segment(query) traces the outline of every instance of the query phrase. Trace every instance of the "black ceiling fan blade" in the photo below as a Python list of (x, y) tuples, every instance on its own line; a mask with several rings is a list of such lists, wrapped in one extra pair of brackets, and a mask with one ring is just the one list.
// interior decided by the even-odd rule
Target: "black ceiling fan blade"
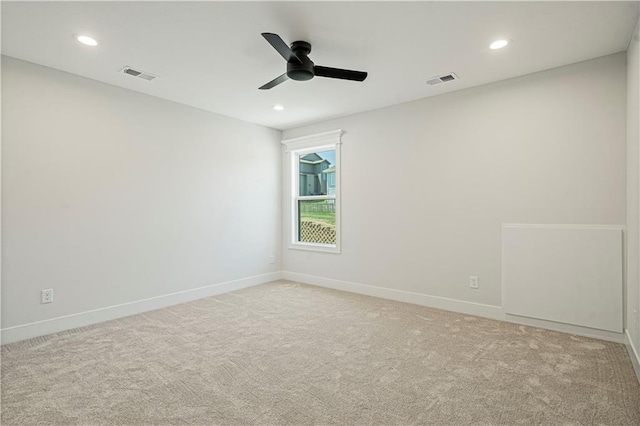
[(262, 90), (265, 90), (270, 89), (288, 80), (289, 78), (286, 73), (285, 73), (271, 81), (265, 84), (258, 89)]
[(277, 34), (269, 33), (262, 33), (262, 35), (287, 62), (292, 62), (301, 65), (302, 62), (284, 41)]
[(314, 66), (314, 72), (315, 76), (342, 79), (356, 81), (363, 81), (367, 78), (368, 74), (367, 72), (349, 70), (334, 68), (319, 66)]

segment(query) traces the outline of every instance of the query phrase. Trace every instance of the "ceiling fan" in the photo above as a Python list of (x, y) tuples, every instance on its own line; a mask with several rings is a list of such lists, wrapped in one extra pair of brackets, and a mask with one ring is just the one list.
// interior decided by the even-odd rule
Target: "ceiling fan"
[(290, 47), (276, 34), (270, 33), (262, 33), (262, 35), (287, 62), (287, 72), (260, 87), (260, 91), (270, 89), (290, 79), (301, 81), (309, 80), (316, 76), (364, 82), (368, 74), (365, 72), (318, 66), (317, 66), (307, 57), (311, 50), (311, 44), (304, 41), (296, 41), (292, 43)]

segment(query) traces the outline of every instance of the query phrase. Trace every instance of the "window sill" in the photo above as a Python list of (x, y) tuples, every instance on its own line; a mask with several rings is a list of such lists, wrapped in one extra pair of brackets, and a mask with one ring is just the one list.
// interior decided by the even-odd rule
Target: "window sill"
[(311, 251), (339, 254), (342, 252), (339, 246), (327, 245), (323, 244), (303, 243), (292, 243), (289, 245), (289, 249)]

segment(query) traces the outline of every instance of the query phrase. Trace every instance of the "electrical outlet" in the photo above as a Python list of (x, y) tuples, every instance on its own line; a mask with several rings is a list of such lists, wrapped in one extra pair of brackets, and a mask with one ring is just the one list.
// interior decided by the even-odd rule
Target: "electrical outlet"
[(478, 289), (479, 287), (479, 280), (477, 276), (470, 276), (470, 288), (474, 289)]
[(275, 257), (273, 254), (269, 256), (269, 262), (270, 264), (274, 264), (275, 262)]
[(41, 291), (41, 303), (43, 304), (52, 303), (53, 301), (53, 289), (46, 289)]

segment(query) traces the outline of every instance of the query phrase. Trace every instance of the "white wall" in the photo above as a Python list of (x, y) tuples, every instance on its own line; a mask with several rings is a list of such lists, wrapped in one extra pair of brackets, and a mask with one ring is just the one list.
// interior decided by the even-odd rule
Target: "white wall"
[[(627, 227), (628, 231), (627, 246), (627, 290), (626, 307), (627, 319), (626, 324), (628, 336), (636, 350), (640, 350), (640, 298), (640, 280), (639, 271), (640, 253), (639, 249), (640, 217), (639, 212), (640, 172), (640, 111), (639, 107), (640, 93), (640, 52), (639, 41), (640, 37), (639, 24), (637, 24), (627, 52)], [(640, 368), (637, 373), (640, 377)]]
[[(287, 196), (283, 197), (283, 270), (495, 306), (501, 306), (501, 223), (592, 224), (625, 225), (626, 206), (625, 111), (625, 54), (621, 53), (584, 62), (466, 90), (285, 131), (285, 139), (341, 128), (345, 131), (342, 148), (342, 253), (338, 255), (300, 251), (288, 249), (290, 210)], [(469, 289), (469, 275), (480, 276), (480, 290)]]
[[(280, 255), (280, 175), (280, 132), (3, 56), (2, 69), (2, 152), (2, 245), (2, 324), (5, 328), (277, 271), (280, 263), (269, 264), (269, 254)], [(40, 305), (40, 289), (54, 288), (54, 304)]]

